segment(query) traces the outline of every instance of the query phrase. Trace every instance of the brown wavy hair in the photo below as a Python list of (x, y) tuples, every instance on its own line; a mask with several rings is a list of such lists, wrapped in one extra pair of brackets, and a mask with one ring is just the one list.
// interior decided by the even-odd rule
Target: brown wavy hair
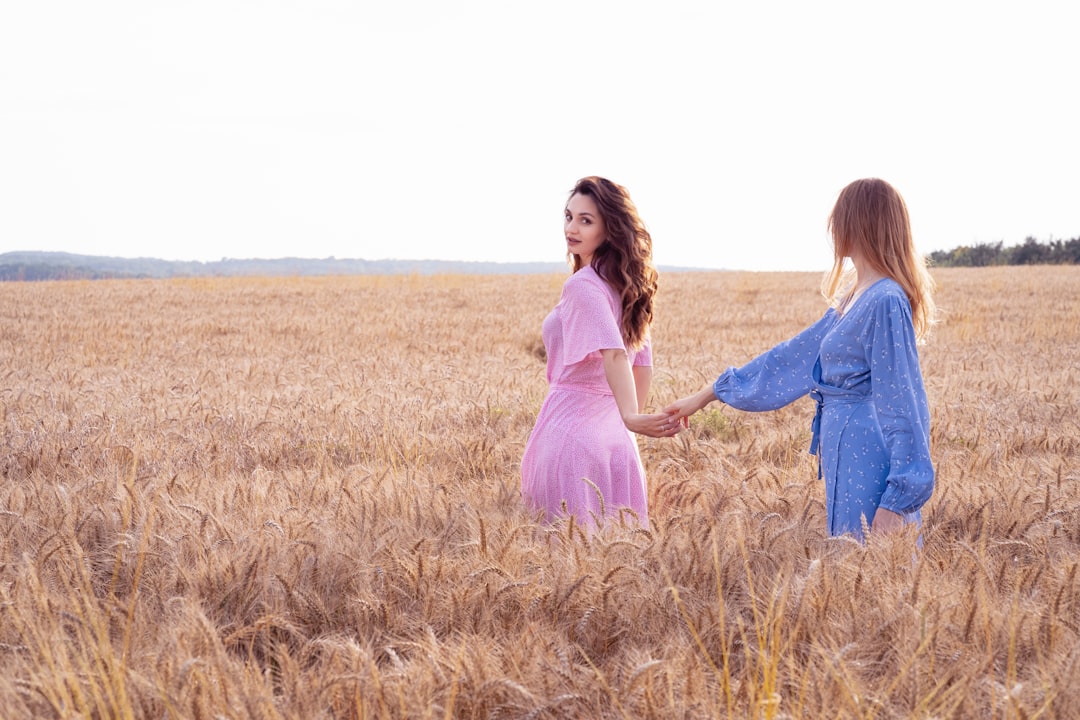
[(915, 251), (907, 207), (901, 195), (889, 183), (877, 178), (855, 180), (841, 191), (828, 220), (828, 226), (833, 238), (835, 262), (822, 281), (822, 293), (831, 304), (836, 305), (853, 290), (853, 270), (844, 268), (844, 259), (856, 251), (879, 273), (897, 282), (903, 289), (910, 303), (916, 338), (925, 338), (935, 320), (935, 305), (932, 297), (934, 282), (928, 271), (926, 259)]
[[(652, 239), (626, 189), (606, 178), (591, 176), (580, 179), (571, 191), (569, 197), (579, 194), (592, 198), (603, 221), (607, 238), (594, 252), (591, 264), (594, 269), (620, 296), (622, 308), (621, 332), (628, 349), (639, 349), (645, 342), (653, 317), (653, 299), (658, 287), (658, 274), (652, 261)], [(579, 256), (568, 252), (568, 260), (575, 273), (583, 266)]]

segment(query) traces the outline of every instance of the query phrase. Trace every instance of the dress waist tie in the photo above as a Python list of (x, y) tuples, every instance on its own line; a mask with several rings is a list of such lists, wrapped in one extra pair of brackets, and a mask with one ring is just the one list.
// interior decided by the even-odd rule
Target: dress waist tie
[[(812, 423), (812, 436), (809, 450), (810, 454), (816, 455), (818, 459), (818, 479), (823, 479), (823, 472), (820, 449), (821, 441), (821, 426), (826, 393), (821, 392), (821, 385), (810, 391), (809, 395), (815, 400), (816, 406), (815, 413)], [(871, 401), (871, 398), (860, 394), (847, 393), (838, 389), (831, 389), (837, 392), (828, 392), (830, 404), (838, 404), (853, 405)]]
[(810, 396), (815, 400), (816, 406), (815, 414), (812, 423), (812, 436), (809, 450), (810, 454), (818, 456), (818, 480), (823, 479), (823, 474), (820, 453), (820, 435), (824, 401), (821, 392), (817, 389), (810, 391)]

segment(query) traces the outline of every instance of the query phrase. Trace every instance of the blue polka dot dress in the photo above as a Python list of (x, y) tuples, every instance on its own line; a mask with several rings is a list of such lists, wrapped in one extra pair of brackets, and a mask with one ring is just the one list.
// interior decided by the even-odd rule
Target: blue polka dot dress
[(739, 368), (728, 368), (716, 381), (712, 390), (719, 401), (746, 411), (774, 410), (808, 394), (818, 402), (810, 451), (818, 455), (825, 490), (829, 535), (851, 534), (862, 541), (864, 521), (868, 527), (878, 506), (903, 515), (905, 522), (921, 523), (920, 509), (933, 492), (934, 472), (929, 450), (929, 410), (918, 359), (910, 304), (900, 285), (886, 277), (868, 288), (843, 315), (831, 307), (818, 322)]

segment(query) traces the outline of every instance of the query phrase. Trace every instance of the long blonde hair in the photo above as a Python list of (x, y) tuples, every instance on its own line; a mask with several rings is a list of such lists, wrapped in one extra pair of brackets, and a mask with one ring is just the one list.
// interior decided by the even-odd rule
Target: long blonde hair
[(841, 191), (829, 217), (828, 225), (834, 243), (834, 264), (822, 280), (822, 294), (835, 307), (852, 289), (853, 271), (845, 268), (844, 259), (855, 253), (860, 254), (874, 270), (898, 283), (909, 300), (916, 337), (925, 338), (935, 320), (935, 306), (932, 296), (935, 284), (927, 269), (926, 259), (915, 251), (907, 207), (902, 197), (889, 183), (877, 178), (855, 180)]
[[(621, 334), (628, 349), (639, 349), (644, 343), (653, 318), (653, 299), (658, 287), (658, 274), (652, 261), (652, 240), (626, 188), (602, 177), (590, 176), (578, 181), (569, 195), (581, 194), (592, 198), (604, 223), (607, 238), (595, 251), (591, 264), (594, 269), (620, 296), (622, 309)], [(582, 267), (580, 256), (567, 253), (575, 273)]]

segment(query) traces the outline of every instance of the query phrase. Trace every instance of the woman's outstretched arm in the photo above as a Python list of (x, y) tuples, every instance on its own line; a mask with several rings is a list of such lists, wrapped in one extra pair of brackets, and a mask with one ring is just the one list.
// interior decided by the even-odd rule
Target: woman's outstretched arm
[(688, 426), (688, 417), (703, 409), (709, 404), (717, 399), (714, 393), (713, 387), (711, 383), (701, 390), (678, 400), (664, 408), (662, 412), (669, 414), (676, 419), (682, 421), (683, 427)]
[(779, 344), (739, 368), (729, 367), (711, 385), (664, 408), (663, 412), (669, 412), (682, 418), (701, 410), (715, 399), (737, 409), (758, 412), (778, 409), (808, 394), (814, 386), (813, 369), (818, 357), (823, 336), (833, 322), (833, 310), (828, 310), (822, 318), (793, 337)]
[(648, 387), (642, 395), (640, 386), (635, 382), (635, 377), (625, 351), (621, 347), (601, 350), (606, 378), (613, 394), (621, 416), (626, 427), (633, 432), (653, 437), (672, 437), (681, 430), (679, 422), (668, 413), (643, 414), (641, 410)]

